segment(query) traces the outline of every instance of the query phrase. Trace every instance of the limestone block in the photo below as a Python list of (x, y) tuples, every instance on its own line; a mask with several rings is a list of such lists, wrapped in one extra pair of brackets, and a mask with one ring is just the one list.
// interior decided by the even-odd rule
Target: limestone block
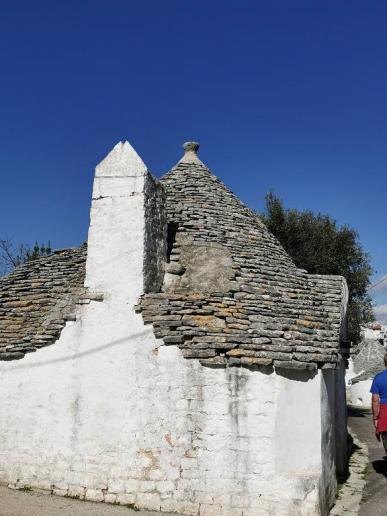
[(116, 499), (116, 503), (122, 505), (132, 505), (136, 503), (136, 495), (127, 493), (121, 493), (119, 494), (118, 494)]
[[(69, 485), (80, 485), (80, 475), (78, 472), (69, 470), (64, 472), (64, 482)], [(62, 487), (60, 486), (58, 485), (58, 487)]]
[(160, 511), (161, 503), (162, 503), (159, 495), (154, 493), (138, 493), (137, 497), (136, 498), (136, 505), (139, 509), (143, 508), (149, 510)]
[(184, 501), (186, 502), (180, 502), (174, 499), (170, 499), (166, 500), (162, 500), (160, 506), (160, 510), (163, 512), (170, 512), (180, 514), (184, 514), (184, 516), (198, 516), (200, 508), (200, 504)]
[(66, 482), (55, 482), (54, 488), (57, 489), (64, 490), (68, 490), (69, 486), (70, 485)]
[(142, 480), (139, 484), (139, 491), (142, 492), (150, 492), (155, 490), (156, 488), (156, 483), (153, 481), (146, 480)]
[(104, 501), (104, 495), (102, 490), (98, 489), (93, 489), (87, 488), (85, 494), (85, 500), (90, 501), (96, 502), (100, 502)]
[(250, 505), (250, 501), (248, 496), (239, 495), (233, 494), (231, 497), (231, 503), (232, 507), (239, 508), (245, 508), (249, 506)]
[(108, 491), (111, 493), (122, 493), (126, 491), (127, 481), (122, 479), (117, 479), (117, 478), (113, 480), (109, 480), (108, 485)]
[(106, 479), (106, 474), (100, 472), (100, 471), (94, 473), (91, 467), (90, 472), (86, 474), (84, 478), (81, 478), (80, 484), (97, 490), (108, 490), (108, 483)]
[(166, 472), (160, 469), (152, 469), (147, 475), (149, 480), (158, 481), (164, 480), (168, 477), (167, 476)]
[(199, 515), (202, 516), (223, 516), (224, 514), (222, 507), (218, 505), (214, 505), (200, 504)]
[(81, 487), (77, 485), (70, 485), (68, 489), (68, 496), (72, 498), (76, 498), (82, 500), (86, 499), (85, 498), (85, 488)]
[(113, 504), (117, 503), (117, 494), (111, 493), (107, 493), (104, 495), (104, 499), (105, 503), (108, 503)]
[(166, 493), (171, 492), (175, 490), (175, 486), (173, 482), (169, 481), (158, 481), (160, 482), (156, 482), (156, 488), (159, 493)]
[(30, 482), (31, 487), (36, 488), (47, 491), (52, 491), (53, 487), (52, 482), (49, 480), (42, 480), (36, 479)]
[(125, 491), (127, 493), (135, 493), (138, 491), (139, 485), (139, 480), (133, 479), (127, 479), (125, 483), (125, 489), (122, 491)]
[(54, 488), (52, 491), (53, 494), (58, 496), (62, 496), (63, 497), (68, 496), (68, 490), (66, 489), (62, 489)]
[[(222, 512), (221, 515), (224, 516), (244, 516), (247, 514), (246, 509), (242, 509), (234, 508), (230, 509), (226, 508), (222, 508)], [(256, 515), (260, 513), (255, 513), (255, 515)]]

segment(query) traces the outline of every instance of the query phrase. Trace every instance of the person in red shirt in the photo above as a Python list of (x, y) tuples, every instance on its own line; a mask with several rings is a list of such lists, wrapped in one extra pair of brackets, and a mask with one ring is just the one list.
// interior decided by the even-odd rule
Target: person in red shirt
[(373, 381), (370, 392), (372, 393), (372, 406), (373, 420), (376, 436), (378, 440), (382, 439), (384, 448), (387, 455), (387, 353), (384, 357), (384, 362), (386, 370), (376, 375)]

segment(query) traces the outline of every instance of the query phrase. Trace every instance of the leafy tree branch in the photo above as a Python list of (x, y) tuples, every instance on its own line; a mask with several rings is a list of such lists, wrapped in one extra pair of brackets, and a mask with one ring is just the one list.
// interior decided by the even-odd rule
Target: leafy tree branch
[(360, 336), (360, 326), (374, 319), (371, 300), (368, 294), (368, 290), (370, 283), (370, 277), (373, 272), (369, 256), (362, 248), (357, 231), (347, 226), (339, 226), (335, 220), (328, 215), (285, 208), (281, 199), (272, 192), (266, 195), (266, 210), (261, 216), (268, 228), (277, 238), (298, 267), (306, 270), (312, 274), (340, 275), (346, 278), (349, 290), (349, 305), (348, 309), (349, 327), (349, 338), (354, 343), (358, 343)]

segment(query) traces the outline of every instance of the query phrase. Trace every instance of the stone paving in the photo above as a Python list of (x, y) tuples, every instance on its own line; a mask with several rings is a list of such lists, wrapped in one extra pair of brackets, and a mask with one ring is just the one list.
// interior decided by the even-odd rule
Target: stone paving
[(368, 447), (369, 457), (368, 467), (366, 473), (366, 484), (364, 489), (360, 508), (359, 512), (359, 516), (387, 516), (387, 460), (385, 460), (385, 453), (382, 444), (377, 441), (375, 437), (370, 411), (361, 410), (355, 417), (351, 417), (351, 427), (361, 441)]
[(354, 451), (351, 457), (349, 465), (349, 470), (350, 474), (346, 482), (339, 488), (337, 500), (335, 505), (331, 511), (330, 516), (358, 516), (363, 491), (366, 483), (366, 476), (368, 465), (368, 450), (366, 445), (357, 439), (350, 427), (349, 431), (353, 438)]
[(354, 439), (355, 450), (350, 461), (350, 475), (346, 483), (340, 488), (336, 504), (332, 510), (329, 516), (387, 516), (387, 462), (382, 444), (376, 440), (370, 410), (353, 408), (349, 412), (348, 420), (350, 432)]

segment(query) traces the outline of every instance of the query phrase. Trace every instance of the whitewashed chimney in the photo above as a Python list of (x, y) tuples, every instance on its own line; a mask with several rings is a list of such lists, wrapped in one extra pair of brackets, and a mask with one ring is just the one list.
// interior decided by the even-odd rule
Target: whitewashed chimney
[(130, 144), (126, 141), (119, 142), (96, 168), (95, 172), (88, 239), (88, 250), (85, 285), (92, 291), (103, 293), (104, 297), (133, 304), (137, 302), (139, 297), (143, 292), (158, 291), (162, 285), (163, 268), (165, 257), (165, 240), (164, 195), (162, 187), (149, 172), (145, 164)]

